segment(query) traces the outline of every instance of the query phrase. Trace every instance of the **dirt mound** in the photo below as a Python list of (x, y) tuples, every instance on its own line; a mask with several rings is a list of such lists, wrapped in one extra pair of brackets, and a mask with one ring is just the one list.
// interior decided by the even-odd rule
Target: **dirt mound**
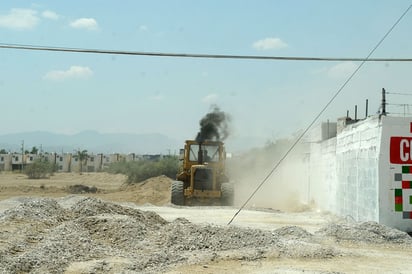
[(4, 200), (9, 198), (26, 196), (47, 197), (55, 198), (64, 196), (68, 194), (80, 194), (86, 196), (96, 197), (117, 202), (130, 202), (138, 204), (143, 204), (164, 205), (170, 203), (170, 187), (172, 180), (165, 176), (160, 176), (151, 178), (139, 183), (133, 184), (125, 184), (127, 177), (121, 174), (112, 174), (104, 172), (88, 173), (79, 174), (73, 172), (71, 173), (57, 173), (49, 179), (31, 180), (24, 175), (11, 173), (2, 173), (0, 177), (0, 200)]
[(148, 203), (156, 205), (165, 205), (170, 203), (170, 190), (171, 184), (173, 180), (166, 176), (160, 176), (156, 177), (150, 178), (142, 182), (131, 184), (124, 184), (121, 188), (122, 191), (129, 192), (133, 197), (133, 201), (139, 204), (143, 204)]

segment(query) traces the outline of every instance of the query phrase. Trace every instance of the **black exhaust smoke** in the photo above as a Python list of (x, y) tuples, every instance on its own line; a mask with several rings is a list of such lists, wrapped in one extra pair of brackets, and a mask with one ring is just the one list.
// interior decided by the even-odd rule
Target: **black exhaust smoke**
[(201, 143), (206, 140), (219, 141), (223, 141), (228, 137), (229, 133), (229, 126), (230, 118), (228, 114), (220, 110), (217, 106), (213, 106), (211, 112), (206, 114), (200, 121), (200, 130), (196, 138), (197, 142)]

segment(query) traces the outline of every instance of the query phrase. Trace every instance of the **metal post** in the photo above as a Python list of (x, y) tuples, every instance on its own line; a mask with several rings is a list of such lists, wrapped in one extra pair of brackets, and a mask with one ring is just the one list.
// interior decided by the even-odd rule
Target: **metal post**
[(357, 105), (355, 105), (355, 121), (357, 121)]
[(386, 96), (385, 92), (386, 93), (384, 88), (382, 88), (382, 111), (381, 115), (385, 115), (387, 114), (386, 111)]
[(331, 138), (329, 136), (329, 130), (330, 132), (329, 125), (329, 118), (327, 121), (327, 139)]
[(21, 159), (21, 172), (23, 172), (24, 164), (24, 140), (22, 140), (21, 151), (22, 158)]

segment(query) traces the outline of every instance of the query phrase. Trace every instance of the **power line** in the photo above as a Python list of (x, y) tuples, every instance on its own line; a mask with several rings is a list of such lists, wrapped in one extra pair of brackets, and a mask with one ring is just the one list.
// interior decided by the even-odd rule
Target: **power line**
[(386, 103), (386, 105), (393, 106), (412, 106), (412, 104), (408, 104), (396, 103)]
[(412, 96), (412, 93), (405, 93), (391, 92), (386, 92), (386, 94), (399, 95), (408, 96)]
[(393, 115), (404, 116), (408, 115), (409, 116), (412, 112), (408, 112), (410, 111), (402, 113), (396, 112), (398, 113), (394, 112), (386, 112), (389, 114)]
[(264, 179), (261, 182), (253, 192), (239, 209), (234, 215), (228, 223), (229, 226), (236, 217), (256, 193), (263, 185), (296, 146), (314, 124), (329, 106), (341, 92), (367, 61), (368, 61), (370, 57), (382, 43), (412, 7), (411, 4), (402, 15), (398, 19), (370, 52), (359, 65), (356, 69), (348, 78), (337, 91), (312, 121), (306, 128), (298, 137), (283, 156), (274, 166)]
[(365, 61), (372, 62), (411, 62), (412, 58), (372, 58), (366, 59), (362, 58), (324, 57), (307, 57), (285, 56), (271, 56), (249, 55), (236, 55), (214, 54), (204, 54), (182, 53), (153, 52), (137, 51), (108, 50), (102, 49), (73, 48), (65, 47), (58, 47), (34, 45), (14, 44), (0, 43), (0, 48), (7, 49), (23, 50), (44, 51), (78, 53), (100, 54), (121, 55), (147, 56), (156, 57), (192, 58), (224, 59), (243, 59), (266, 60), (289, 61), (348, 61), (361, 62)]

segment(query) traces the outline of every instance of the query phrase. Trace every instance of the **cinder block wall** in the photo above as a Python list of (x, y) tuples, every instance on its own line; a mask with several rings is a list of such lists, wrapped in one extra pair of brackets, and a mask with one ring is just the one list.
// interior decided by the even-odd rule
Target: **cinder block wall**
[(341, 216), (350, 217), (357, 221), (375, 221), (408, 232), (412, 232), (412, 117), (407, 118), (403, 117), (374, 116), (342, 127), (336, 138), (331, 138), (327, 140), (312, 140), (310, 149), (309, 174), (310, 197), (322, 210), (328, 210)]
[(349, 216), (358, 221), (365, 221), (370, 220), (375, 221), (379, 221), (379, 212), (378, 208), (379, 196), (379, 156), (380, 150), (381, 128), (379, 124), (379, 117), (372, 117), (362, 121), (348, 125), (337, 135), (336, 150), (336, 171), (337, 175), (336, 186), (336, 212), (343, 216)]
[(381, 148), (379, 170), (380, 183), (379, 190), (379, 219), (380, 223), (408, 232), (412, 232), (412, 117), (389, 117), (383, 116), (381, 121), (382, 125), (382, 131)]

